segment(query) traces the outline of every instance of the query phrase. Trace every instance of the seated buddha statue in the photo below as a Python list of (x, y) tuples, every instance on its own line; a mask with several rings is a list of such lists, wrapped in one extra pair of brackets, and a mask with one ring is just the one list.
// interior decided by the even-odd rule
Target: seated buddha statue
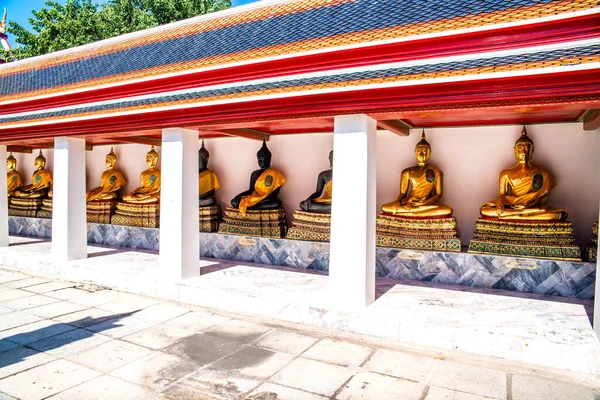
[(415, 152), (417, 165), (403, 170), (401, 174), (400, 185), (400, 193), (395, 201), (382, 205), (382, 211), (386, 214), (390, 214), (405, 217), (449, 217), (454, 210), (449, 206), (440, 202), (443, 194), (443, 175), (441, 170), (433, 165), (429, 164), (431, 149), (430, 145), (427, 141), (423, 132), (420, 140), (415, 147)]
[(112, 147), (110, 151), (106, 156), (105, 162), (107, 169), (102, 173), (101, 178), (100, 186), (87, 192), (86, 197), (86, 202), (116, 200), (120, 190), (127, 182), (123, 175), (116, 167), (117, 159)]
[(159, 202), (160, 198), (161, 175), (157, 165), (159, 156), (153, 146), (146, 156), (146, 162), (148, 169), (142, 172), (140, 176), (140, 186), (130, 193), (123, 196), (123, 201), (127, 203), (143, 204)]
[(48, 195), (48, 190), (52, 183), (52, 178), (50, 173), (45, 168), (46, 160), (41, 151), (35, 159), (35, 164), (36, 170), (32, 176), (32, 184), (23, 186), (21, 188), (14, 191), (14, 197), (23, 198), (28, 198), (32, 199), (37, 198), (46, 198)]
[(7, 193), (9, 197), (14, 195), (15, 190), (19, 189), (22, 185), (22, 180), (20, 175), (16, 168), (17, 164), (16, 158), (10, 153), (6, 160), (7, 166)]
[(332, 192), (332, 178), (333, 156), (333, 151), (329, 152), (330, 169), (323, 171), (318, 175), (317, 182), (316, 191), (304, 201), (300, 202), (300, 208), (305, 211), (310, 212), (324, 213), (331, 214)]
[(204, 140), (198, 154), (199, 172), (198, 180), (199, 186), (199, 206), (202, 207), (212, 206), (216, 204), (216, 200), (214, 197), (215, 191), (220, 188), (220, 184), (216, 175), (212, 170), (208, 168), (209, 154), (208, 150), (204, 146)]
[(257, 158), (259, 169), (251, 173), (249, 189), (239, 194), (231, 201), (231, 205), (239, 210), (242, 215), (246, 215), (246, 210), (268, 210), (280, 208), (282, 204), (278, 197), (281, 187), (286, 181), (282, 173), (270, 167), (271, 161), (271, 153), (267, 147), (264, 140), (261, 148), (257, 153)]
[(547, 205), (549, 193), (556, 185), (554, 179), (546, 170), (532, 165), (531, 160), (534, 149), (533, 141), (528, 136), (524, 126), (521, 136), (515, 143), (514, 152), (517, 164), (501, 172), (499, 178), (499, 197), (483, 205), (480, 209), (482, 216), (503, 219), (530, 220), (565, 220), (567, 216), (566, 210), (553, 208)]

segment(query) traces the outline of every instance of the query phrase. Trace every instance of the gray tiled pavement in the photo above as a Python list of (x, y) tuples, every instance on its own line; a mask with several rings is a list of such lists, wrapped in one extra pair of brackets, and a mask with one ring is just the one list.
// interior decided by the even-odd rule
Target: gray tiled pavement
[(442, 353), (420, 348), (401, 347), (372, 338), (338, 334), (328, 331), (214, 311), (100, 288), (93, 292), (77, 288), (73, 284), (0, 270), (0, 399), (241, 399), (264, 400), (297, 399), (368, 399), (463, 400), (492, 399), (525, 400), (600, 399), (600, 381), (594, 377), (456, 353)]

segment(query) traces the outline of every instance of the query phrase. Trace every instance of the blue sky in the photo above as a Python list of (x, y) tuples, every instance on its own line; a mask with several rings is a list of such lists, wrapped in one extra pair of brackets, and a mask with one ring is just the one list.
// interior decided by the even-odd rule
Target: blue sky
[[(3, 8), (7, 8), (7, 19), (15, 21), (28, 29), (32, 29), (28, 22), (28, 18), (32, 17), (31, 11), (41, 9), (47, 0), (0, 0), (0, 13), (3, 13)], [(258, 0), (232, 0), (233, 6), (251, 3)], [(105, 0), (93, 0), (97, 3), (103, 3)], [(55, 0), (60, 3), (64, 4), (66, 0)]]

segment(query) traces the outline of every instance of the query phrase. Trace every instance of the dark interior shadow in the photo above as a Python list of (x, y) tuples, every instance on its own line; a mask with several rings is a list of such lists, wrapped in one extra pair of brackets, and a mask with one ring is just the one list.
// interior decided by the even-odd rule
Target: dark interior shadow
[[(141, 310), (137, 310), (132, 312), (116, 314), (97, 318), (87, 317), (67, 323), (58, 323), (42, 328), (33, 331), (21, 333), (1, 339), (17, 344), (17, 348), (22, 347), (44, 352), (50, 350), (90, 337), (98, 333), (121, 326), (118, 322), (123, 318), (130, 316)], [(29, 355), (13, 357), (7, 356), (7, 352), (16, 349), (12, 348), (0, 354), (0, 368), (15, 364), (25, 360)], [(73, 329), (65, 331), (55, 329), (59, 326), (64, 326), (66, 325), (71, 326)], [(84, 329), (96, 324), (101, 324), (92, 331)], [(27, 340), (31, 336), (43, 338), (35, 341)]]
[(106, 256), (120, 253), (124, 253), (128, 251), (120, 248), (107, 248), (107, 250), (105, 251), (101, 251), (92, 253), (88, 253), (87, 258), (92, 258), (102, 256)]

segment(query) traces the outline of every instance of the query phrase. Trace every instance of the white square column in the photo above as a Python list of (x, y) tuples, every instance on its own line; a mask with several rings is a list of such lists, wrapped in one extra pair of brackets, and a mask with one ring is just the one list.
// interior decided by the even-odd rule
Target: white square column
[(8, 209), (7, 188), (7, 169), (6, 165), (7, 151), (7, 147), (4, 145), (0, 145), (0, 247), (4, 247), (9, 245)]
[(197, 131), (179, 128), (167, 128), (162, 131), (161, 191), (160, 202), (160, 230), (159, 259), (161, 272), (164, 277), (170, 281), (175, 281), (185, 278), (199, 275), (199, 218), (198, 177), (198, 156), (199, 144)]
[(87, 257), (87, 231), (86, 208), (86, 169), (85, 156), (86, 148), (85, 139), (62, 137), (55, 138), (54, 157), (53, 186), (52, 229), (52, 253), (55, 261), (68, 261)]
[(336, 116), (334, 122), (334, 154), (330, 249), (329, 284), (330, 304), (336, 309), (346, 311), (359, 311), (365, 308), (375, 300), (376, 189), (376, 121), (364, 114)]
[[(594, 302), (593, 323), (593, 328), (599, 339), (600, 337), (600, 257), (597, 255), (600, 254), (600, 241), (599, 241), (597, 249), (596, 263), (595, 290)], [(599, 208), (599, 220), (600, 218), (600, 206)]]

